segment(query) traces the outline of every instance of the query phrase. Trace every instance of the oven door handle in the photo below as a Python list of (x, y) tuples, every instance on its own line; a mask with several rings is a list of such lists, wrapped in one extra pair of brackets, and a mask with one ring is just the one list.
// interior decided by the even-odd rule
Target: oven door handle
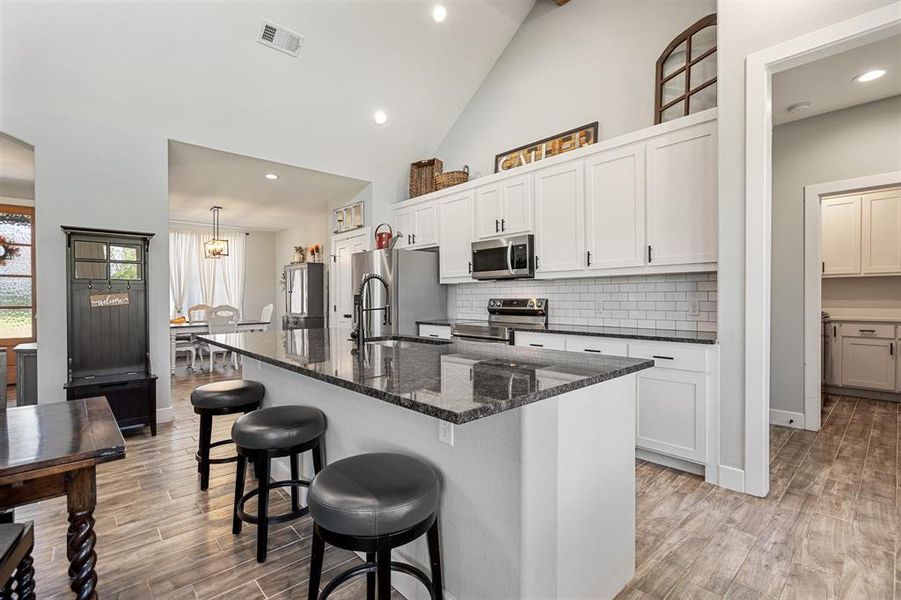
[(465, 335), (457, 333), (452, 335), (452, 339), (463, 341), (485, 342), (490, 343), (496, 343), (509, 344), (509, 340), (502, 338), (472, 335)]
[(507, 250), (507, 263), (508, 269), (511, 275), (515, 275), (512, 262), (513, 248), (513, 241), (508, 241)]

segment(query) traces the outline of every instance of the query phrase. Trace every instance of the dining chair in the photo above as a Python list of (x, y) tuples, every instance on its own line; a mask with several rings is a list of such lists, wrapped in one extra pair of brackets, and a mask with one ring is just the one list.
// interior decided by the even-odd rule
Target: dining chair
[(175, 354), (184, 353), (190, 355), (190, 367), (192, 371), (195, 369), (197, 350), (194, 343), (188, 335), (187, 339), (183, 336), (176, 336), (175, 349)]
[(193, 322), (206, 322), (208, 313), (213, 310), (212, 306), (205, 304), (198, 304), (188, 308), (187, 313), (188, 321)]
[(260, 321), (266, 323), (271, 323), (272, 315), (274, 307), (272, 303), (271, 303), (264, 306), (261, 314)]
[[(209, 331), (210, 335), (236, 333), (240, 317), (240, 312), (237, 308), (226, 305), (220, 305), (209, 310), (207, 316), (207, 322), (209, 326)], [(216, 354), (228, 355), (229, 351), (224, 349), (207, 344), (203, 344), (200, 349), (207, 352), (210, 357), (210, 372), (212, 372), (214, 366)], [(232, 353), (232, 361), (235, 368), (239, 367), (238, 366), (237, 354)]]

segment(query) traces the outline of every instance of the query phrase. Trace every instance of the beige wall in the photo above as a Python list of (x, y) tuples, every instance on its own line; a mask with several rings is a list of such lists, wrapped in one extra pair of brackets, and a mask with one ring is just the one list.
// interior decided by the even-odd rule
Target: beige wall
[(822, 295), (823, 309), (827, 311), (831, 308), (860, 308), (871, 309), (876, 308), (901, 309), (901, 277), (892, 276), (886, 277), (828, 278), (822, 280)]
[(275, 245), (275, 233), (263, 231), (248, 231), (249, 235), (245, 236), (245, 275), (244, 318), (255, 319), (260, 317), (263, 306), (276, 302), (276, 296), (272, 283), (277, 277), (277, 272), (274, 265)]
[(745, 63), (748, 55), (835, 23), (891, 3), (891, 0), (853, 0), (826, 2), (813, 2), (806, 0), (718, 0), (718, 98), (719, 254), (718, 336), (720, 347), (720, 464), (744, 468), (744, 308), (745, 296), (744, 275), (745, 251)]
[[(804, 349), (803, 322), (804, 300), (804, 252), (803, 187), (808, 185), (887, 172), (901, 169), (901, 96), (887, 99), (774, 127), (773, 145), (772, 281), (771, 298), (771, 408), (803, 413), (804, 407), (803, 381)], [(823, 305), (828, 307), (827, 294), (850, 291), (851, 287), (832, 283), (840, 280), (826, 279), (823, 285)], [(861, 288), (877, 292), (889, 291), (883, 284), (862, 284)]]

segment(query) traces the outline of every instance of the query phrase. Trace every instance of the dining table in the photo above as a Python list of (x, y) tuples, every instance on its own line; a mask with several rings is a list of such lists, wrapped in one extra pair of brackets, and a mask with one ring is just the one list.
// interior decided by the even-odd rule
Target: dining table
[[(187, 321), (178, 323), (170, 323), (170, 372), (174, 375), (176, 366), (176, 345), (178, 336), (205, 334), (209, 333), (209, 323), (202, 321)], [(249, 320), (238, 322), (236, 332), (266, 331), (270, 325), (269, 321)]]
[(125, 458), (125, 442), (107, 400), (101, 397), (80, 400), (63, 401), (11, 408), (0, 412), (0, 511), (60, 496), (67, 496), (68, 524), (66, 544), (71, 588), (79, 600), (97, 599), (97, 583), (94, 520), (94, 512), (97, 500), (96, 465)]

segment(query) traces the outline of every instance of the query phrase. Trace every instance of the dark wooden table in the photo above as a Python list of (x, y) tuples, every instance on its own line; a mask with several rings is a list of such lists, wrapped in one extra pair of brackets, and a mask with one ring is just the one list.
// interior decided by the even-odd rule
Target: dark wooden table
[(0, 510), (63, 495), (67, 495), (69, 518), (67, 537), (67, 556), (70, 562), (71, 587), (79, 600), (97, 599), (97, 585), (94, 522), (93, 514), (96, 504), (96, 465), (125, 457), (125, 443), (113, 414), (105, 398), (88, 399), (12, 408), (0, 413)]

